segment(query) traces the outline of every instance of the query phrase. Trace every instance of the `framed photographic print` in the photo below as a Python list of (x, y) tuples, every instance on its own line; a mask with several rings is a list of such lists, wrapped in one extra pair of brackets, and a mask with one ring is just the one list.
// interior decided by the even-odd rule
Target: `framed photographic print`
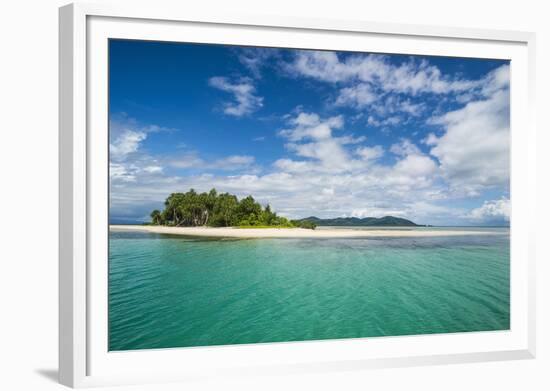
[(123, 10), (85, 5), (70, 5), (60, 9), (60, 382), (73, 387), (181, 380), (255, 373), (282, 373), (527, 358), (535, 356), (534, 303), (534, 234), (531, 228), (535, 202), (535, 134), (532, 121), (534, 36), (528, 33), (261, 17), (194, 15), (133, 9)]

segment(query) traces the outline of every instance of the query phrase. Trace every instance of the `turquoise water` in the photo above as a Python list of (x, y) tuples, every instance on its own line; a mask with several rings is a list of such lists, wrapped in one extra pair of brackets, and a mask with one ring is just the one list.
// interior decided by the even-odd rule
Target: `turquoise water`
[(491, 229), (505, 234), (430, 238), (290, 239), (212, 240), (133, 232), (111, 232), (109, 265), (109, 350), (120, 350), (349, 338), (509, 329), (509, 234), (507, 229)]

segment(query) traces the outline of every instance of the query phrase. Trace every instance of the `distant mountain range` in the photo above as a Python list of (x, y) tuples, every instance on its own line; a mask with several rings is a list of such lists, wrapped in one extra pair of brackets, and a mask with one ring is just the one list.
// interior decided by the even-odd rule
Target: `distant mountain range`
[(313, 216), (297, 220), (298, 221), (309, 221), (314, 223), (319, 226), (422, 226), (424, 225), (419, 225), (409, 220), (392, 216), (385, 216), (380, 218), (370, 217), (361, 218), (353, 217), (341, 217), (329, 219), (323, 219)]

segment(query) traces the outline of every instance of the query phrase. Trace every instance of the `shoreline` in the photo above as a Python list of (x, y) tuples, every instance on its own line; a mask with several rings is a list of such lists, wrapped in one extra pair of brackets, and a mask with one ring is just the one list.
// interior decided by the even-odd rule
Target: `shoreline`
[(109, 225), (109, 231), (143, 232), (163, 234), (218, 238), (323, 238), (360, 238), (383, 237), (434, 237), (457, 236), (488, 235), (500, 235), (501, 233), (495, 232), (460, 230), (407, 230), (406, 227), (398, 227), (386, 230), (380, 229), (365, 230), (353, 229), (325, 229), (313, 230), (301, 228), (247, 228), (221, 227), (175, 227), (159, 226), (137, 225)]

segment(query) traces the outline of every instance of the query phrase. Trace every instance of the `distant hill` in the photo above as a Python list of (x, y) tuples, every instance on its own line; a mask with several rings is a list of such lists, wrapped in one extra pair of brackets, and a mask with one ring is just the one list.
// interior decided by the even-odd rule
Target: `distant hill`
[(306, 218), (297, 220), (298, 221), (309, 221), (314, 223), (319, 226), (421, 226), (409, 220), (392, 216), (385, 216), (380, 218), (370, 217), (361, 218), (353, 217), (341, 217), (329, 219), (321, 219), (315, 216), (311, 216)]

